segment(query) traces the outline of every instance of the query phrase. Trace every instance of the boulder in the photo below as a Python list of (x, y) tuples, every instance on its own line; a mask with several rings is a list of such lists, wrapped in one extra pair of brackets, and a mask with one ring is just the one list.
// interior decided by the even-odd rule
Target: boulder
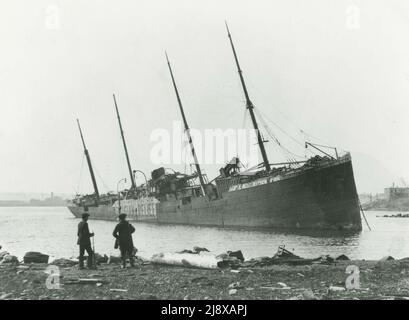
[(19, 263), (18, 258), (15, 256), (9, 255), (5, 255), (0, 263), (1, 264), (16, 264), (18, 265)]
[(337, 261), (346, 261), (350, 260), (349, 257), (345, 256), (347, 255), (342, 254), (334, 259)]
[(109, 259), (107, 255), (104, 254), (103, 256), (97, 253), (96, 252), (95, 257), (97, 264), (106, 263), (107, 263)]
[(242, 264), (240, 260), (235, 257), (225, 257), (222, 259), (220, 261), (220, 259), (220, 255), (215, 258), (219, 260), (217, 263), (217, 266), (220, 268), (239, 268)]
[(383, 262), (395, 260), (392, 256), (386, 256), (381, 259), (378, 261)]
[(237, 250), (239, 251), (227, 251), (228, 256), (230, 257), (234, 257), (238, 259), (243, 262), (245, 260), (243, 254), (241, 250)]
[(193, 250), (195, 253), (206, 252), (210, 252), (207, 248), (195, 246), (194, 245)]
[(330, 264), (334, 262), (334, 258), (333, 258), (328, 255), (322, 255), (322, 256), (316, 259), (314, 259), (316, 262), (324, 264)]
[(313, 291), (310, 289), (303, 291), (302, 294), (303, 300), (318, 300), (318, 299), (315, 295)]
[(28, 264), (29, 263), (46, 263), (47, 265), (49, 258), (49, 256), (41, 253), (39, 252), (27, 252), (24, 256), (23, 261)]

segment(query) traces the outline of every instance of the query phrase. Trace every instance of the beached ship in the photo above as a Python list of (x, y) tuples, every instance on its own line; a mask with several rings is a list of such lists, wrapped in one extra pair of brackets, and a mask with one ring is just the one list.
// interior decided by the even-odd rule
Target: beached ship
[(126, 158), (131, 181), (131, 187), (126, 190), (100, 195), (89, 153), (85, 143), (79, 121), (77, 120), (79, 130), (90, 175), (94, 190), (94, 194), (84, 195), (78, 195), (69, 203), (68, 208), (75, 217), (80, 218), (83, 213), (89, 213), (90, 219), (109, 220), (117, 220), (119, 213), (126, 213), (129, 220), (140, 221), (156, 221), (156, 207), (157, 199), (149, 195), (147, 184), (136, 187), (134, 173), (131, 167), (127, 148), (115, 96), (113, 95), (114, 102), (125, 153)]
[[(291, 161), (283, 163), (270, 163), (264, 146), (265, 142), (261, 134), (240, 66), (230, 32), (227, 27), (230, 42), (252, 124), (257, 134), (258, 144), (263, 162), (254, 168), (243, 171), (239, 159), (235, 158), (220, 170), (220, 175), (210, 182), (202, 171), (199, 164), (179, 93), (168, 57), (166, 56), (169, 70), (194, 161), (196, 172), (190, 175), (162, 168), (152, 171), (151, 178), (144, 187), (143, 200), (134, 193), (137, 189), (134, 182), (118, 112), (117, 112), (131, 179), (134, 204), (128, 206), (131, 216), (137, 202), (143, 202), (145, 210), (134, 211), (133, 216), (137, 220), (169, 224), (182, 224), (204, 226), (231, 227), (338, 229), (357, 231), (362, 229), (359, 201), (356, 188), (350, 153), (339, 156), (335, 148), (335, 156), (326, 152), (318, 145), (306, 142), (305, 146), (314, 148), (323, 155), (316, 155), (305, 161)], [(77, 217), (87, 209), (93, 219), (115, 220), (121, 203), (125, 201), (119, 197), (109, 204), (96, 203), (92, 206), (78, 205), (69, 208)], [(146, 219), (141, 218), (140, 211), (149, 212)]]
[(339, 156), (335, 149), (336, 156), (330, 155), (317, 145), (306, 143), (305, 147), (313, 147), (324, 155), (317, 155), (305, 161), (292, 161), (287, 163), (273, 164), (269, 162), (255, 114), (253, 104), (250, 99), (230, 32), (226, 23), (227, 31), (250, 117), (255, 130), (263, 162), (255, 168), (241, 172), (239, 159), (235, 159), (220, 170), (220, 175), (212, 183), (208, 183), (200, 168), (179, 93), (168, 57), (166, 56), (169, 70), (197, 172), (191, 176), (167, 172), (162, 167), (152, 173), (151, 185), (159, 202), (157, 206), (157, 221), (161, 223), (229, 227), (294, 228), (337, 229), (358, 231), (362, 229), (359, 201), (356, 188), (350, 153)]

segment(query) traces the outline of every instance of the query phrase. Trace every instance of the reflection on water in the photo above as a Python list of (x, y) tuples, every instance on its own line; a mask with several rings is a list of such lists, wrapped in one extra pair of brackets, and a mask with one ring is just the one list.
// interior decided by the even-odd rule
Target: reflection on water
[[(336, 255), (345, 254), (352, 258), (363, 259), (378, 259), (384, 256), (389, 255), (400, 258), (409, 256), (409, 219), (401, 218), (390, 218), (376, 217), (385, 213), (381, 212), (367, 212), (366, 216), (373, 231), (367, 231), (365, 225), (362, 233), (348, 234), (337, 231), (285, 230), (236, 229), (133, 223), (136, 229), (134, 236), (134, 242), (141, 256), (148, 257), (155, 253), (166, 251), (178, 251), (195, 246), (207, 247), (211, 252), (220, 253), (229, 250), (242, 250), (245, 257), (249, 258), (263, 256), (271, 256), (276, 252), (278, 245), (285, 245), (287, 249), (291, 250), (304, 257), (315, 257), (325, 254)], [(40, 251), (55, 257), (70, 257), (77, 256), (76, 230), (79, 219), (74, 218), (66, 208), (38, 208), (18, 207), (14, 208), (0, 208), (0, 244), (6, 250), (22, 258), (26, 251)], [(95, 243), (96, 251), (100, 253), (119, 255), (118, 251), (114, 249), (114, 240), (112, 233), (116, 222), (89, 220), (90, 230), (95, 232)]]

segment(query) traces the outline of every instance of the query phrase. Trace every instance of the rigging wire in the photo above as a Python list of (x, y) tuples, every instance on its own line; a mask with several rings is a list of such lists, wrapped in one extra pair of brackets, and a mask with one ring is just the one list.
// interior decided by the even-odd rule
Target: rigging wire
[(281, 154), (290, 162), (295, 162), (297, 161), (293, 156), (300, 158), (304, 158), (304, 157), (297, 154), (296, 154), (285, 147), (284, 147), (278, 139), (273, 133), (262, 116), (261, 115), (258, 109), (259, 108), (254, 108), (254, 109), (256, 113), (267, 133), (275, 142), (280, 149), (282, 149)]
[[(333, 144), (329, 142), (324, 140), (323, 139), (310, 134), (310, 133), (303, 129), (298, 125), (294, 119), (289, 118), (285, 113), (281, 111), (281, 108), (280, 108), (275, 105), (269, 103), (270, 106), (280, 114), (283, 118), (284, 119), (303, 136), (305, 140), (313, 140), (318, 141), (326, 145), (331, 145)], [(249, 85), (249, 87), (253, 90), (254, 90), (263, 97), (266, 98), (266, 95), (258, 88), (260, 87), (254, 86), (254, 85), (251, 79), (248, 79)], [(306, 149), (313, 155), (317, 155), (317, 153), (313, 152), (309, 149)], [(275, 123), (270, 119), (267, 120), (269, 120), (276, 126), (281, 130), (281, 128)], [(341, 148), (337, 148), (345, 152), (347, 151)], [(307, 137), (311, 139), (306, 139)]]
[(82, 152), (81, 163), (79, 178), (78, 185), (77, 190), (78, 188), (78, 194), (80, 194), (82, 189), (82, 184), (81, 186), (82, 180), (82, 179), (84, 163), (85, 154), (83, 153)]
[[(282, 128), (275, 122), (268, 117), (265, 113), (260, 110), (257, 111), (262, 115), (262, 118), (264, 118), (268, 120), (275, 126), (284, 134), (292, 140), (303, 149), (305, 149), (305, 147), (305, 145), (301, 142), (295, 138), (290, 134), (287, 132)], [(306, 149), (309, 152), (313, 155), (316, 155), (316, 153), (315, 153), (309, 149)], [(302, 132), (302, 129), (299, 130)]]
[(104, 188), (105, 188), (106, 192), (109, 192), (109, 188), (107, 186), (99, 173), (99, 171), (98, 171), (96, 166), (95, 165), (94, 163), (93, 166), (93, 167), (95, 170), (99, 179), (102, 183)]
[[(281, 153), (283, 157), (289, 161), (290, 162), (295, 162), (298, 160), (294, 158), (294, 156), (303, 159), (306, 157), (302, 156), (301, 156), (292, 152), (283, 146), (276, 136), (275, 136), (270, 128), (264, 119), (261, 115), (260, 111), (256, 108), (254, 107), (255, 112), (256, 111), (257, 115), (265, 129), (268, 135), (274, 140), (276, 144), (279, 148), (279, 153)], [(298, 144), (303, 145), (293, 137), (287, 133), (277, 125), (273, 122), (281, 131), (287, 135), (292, 139)], [(250, 79), (250, 85), (253, 89), (255, 87), (251, 81)]]

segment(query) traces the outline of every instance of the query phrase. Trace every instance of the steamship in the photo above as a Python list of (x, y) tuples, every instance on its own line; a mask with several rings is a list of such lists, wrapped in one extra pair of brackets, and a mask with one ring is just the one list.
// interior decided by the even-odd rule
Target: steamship
[[(263, 162), (254, 168), (243, 170), (239, 158), (235, 158), (220, 170), (220, 175), (210, 182), (202, 171), (197, 158), (192, 138), (170, 62), (166, 54), (167, 63), (196, 170), (190, 175), (176, 172), (163, 168), (156, 169), (151, 174), (151, 178), (144, 187), (144, 199), (149, 199), (151, 205), (149, 219), (144, 220), (156, 223), (227, 227), (286, 228), (315, 229), (333, 229), (362, 231), (360, 208), (350, 154), (338, 155), (335, 148), (335, 156), (327, 152), (318, 145), (306, 141), (306, 147), (312, 147), (319, 153), (304, 161), (291, 161), (283, 163), (270, 163), (264, 146), (265, 142), (260, 132), (253, 104), (249, 95), (230, 32), (226, 23), (227, 32), (246, 102), (246, 106), (254, 128)], [(118, 212), (114, 204), (93, 206), (91, 218), (114, 219)], [(69, 209), (76, 215), (83, 211), (84, 206), (77, 205)], [(132, 190), (137, 189), (132, 178), (132, 174), (128, 158), (128, 164), (133, 185)], [(138, 210), (133, 216), (137, 220), (141, 220)], [(132, 201), (139, 201), (142, 197), (134, 196)], [(123, 140), (126, 154), (125, 139)], [(115, 203), (121, 200), (116, 198)]]

